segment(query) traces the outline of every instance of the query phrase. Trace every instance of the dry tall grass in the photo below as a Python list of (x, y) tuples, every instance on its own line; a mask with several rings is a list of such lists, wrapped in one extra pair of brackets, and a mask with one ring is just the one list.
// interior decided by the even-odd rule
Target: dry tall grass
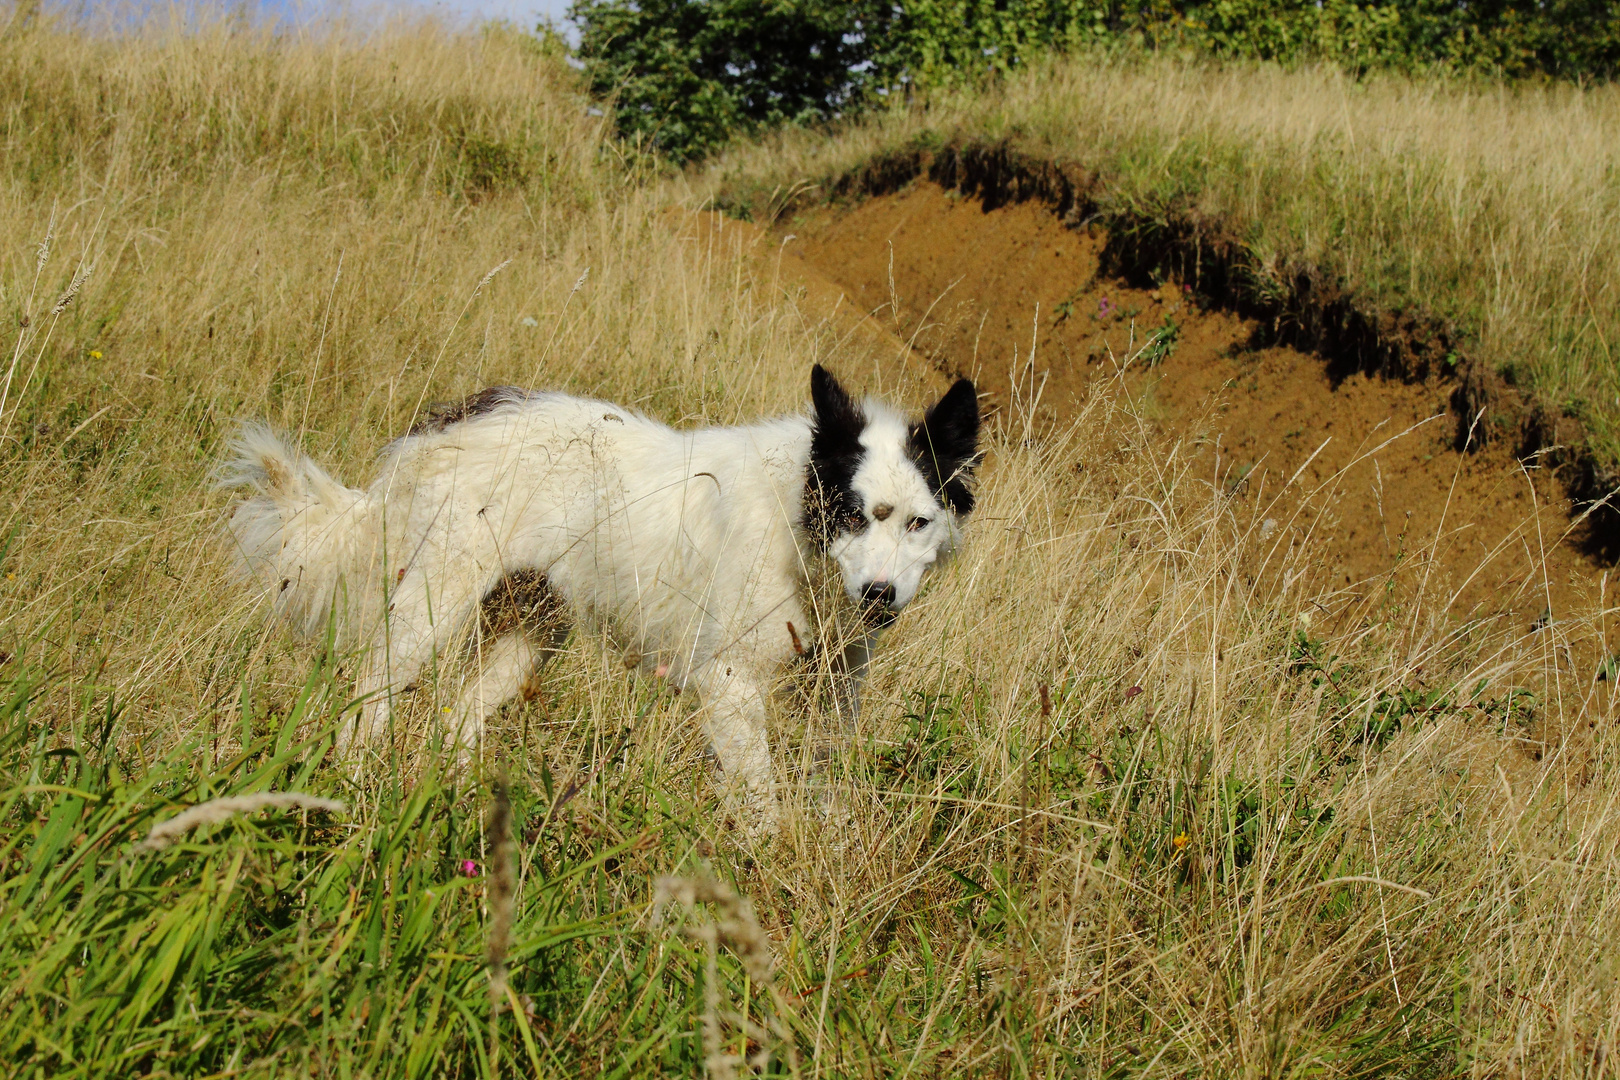
[[(614, 939), (544, 955), (581, 976), (565, 985), (513, 931), (509, 999), (524, 1037), (499, 1054), (534, 1071), (652, 1071), (759, 1058), (801, 1075), (1418, 1075), (1601, 1075), (1620, 1034), (1620, 1000), (1607, 944), (1620, 932), (1620, 788), (1608, 691), (1562, 662), (1570, 643), (1603, 638), (1608, 612), (1548, 626), (1452, 625), (1415, 606), (1321, 610), (1308, 550), (1190, 468), (1183, 448), (1156, 441), (1121, 402), (1099, 394), (1070, 430), (1044, 431), (1013, 417), (995, 432), (967, 545), (884, 642), (858, 739), (825, 774), (802, 771), (818, 711), (785, 699), (774, 737), (789, 780), (784, 834), (759, 846), (737, 839), (720, 816), (688, 703), (628, 677), (603, 643), (578, 636), (549, 671), (540, 701), (500, 718), (518, 789), (547, 792), (513, 807), (529, 896), (570, 852), (613, 854), (588, 902), (636, 915)], [(316, 658), (286, 643), (226, 583), (208, 474), (231, 417), (269, 417), (352, 479), (423, 404), (501, 380), (599, 393), (677, 422), (725, 421), (799, 407), (812, 360), (917, 402), (897, 356), (862, 351), (778, 285), (770, 256), (734, 250), (727, 231), (684, 228), (681, 186), (632, 182), (559, 62), (500, 32), (468, 39), (410, 26), (375, 38), (273, 39), (226, 26), (195, 36), (97, 42), (49, 30), (1, 41), (4, 301), (21, 324), (0, 452), (6, 487), (0, 645), (32, 705), (8, 713), (6, 795), (21, 837), (52, 814), (48, 750), (77, 742), (106, 713), (123, 776), (176, 759), (201, 778), (286, 716)], [(653, 874), (716, 874), (750, 898), (775, 959), (685, 956), (651, 912)], [(360, 995), (320, 1016), (355, 1016), (347, 1042), (318, 1042), (309, 999), (221, 1069), (266, 1046), (311, 1070), (407, 1071), (410, 1041), (370, 1045)], [(64, 991), (18, 978), (0, 1037), (43, 1069), (135, 1038), (121, 1028), (48, 1029)], [(318, 986), (355, 931), (334, 920), (332, 959), (288, 946), (264, 970)], [(0, 957), (28, 971), (39, 922), (66, 906), (4, 912)], [(1204, 75), (1164, 73), (1165, 87), (1143, 73), (1115, 117), (1157, 94), (1190, 117)], [(348, 792), (358, 830), (396, 820), (387, 776)], [(137, 964), (149, 938), (131, 934), (122, 952), (66, 957), (71, 985), (90, 985), (93, 964)], [(188, 1045), (242, 1010), (190, 1013), (182, 987), (170, 1018)], [(8, 866), (43, 866), (74, 846), (0, 846)], [(377, 926), (409, 921), (404, 884), (383, 884)], [(308, 761), (299, 775), (340, 789), (345, 779)], [(254, 847), (253, 864), (315, 857)], [(78, 272), (92, 267), (71, 304), (51, 312)], [(521, 1004), (534, 983), (579, 987)], [(856, 156), (873, 143), (857, 136), (826, 154)], [(424, 891), (451, 887), (390, 862)], [(425, 691), (412, 716), (426, 724), (437, 710)]]

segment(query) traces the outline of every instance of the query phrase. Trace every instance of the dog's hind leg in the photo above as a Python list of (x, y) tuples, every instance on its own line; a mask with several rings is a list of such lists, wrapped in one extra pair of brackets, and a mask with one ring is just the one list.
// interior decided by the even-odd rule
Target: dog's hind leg
[(551, 592), (542, 574), (525, 569), (508, 575), (487, 593), (480, 604), (478, 630), (471, 649), (477, 670), (462, 691), (454, 711), (457, 727), (451, 734), (462, 762), (476, 754), (482, 745), (485, 724), (506, 701), (530, 695), (538, 670), (561, 646), (569, 631), (560, 600)]
[(478, 575), (468, 558), (468, 566), (457, 573), (447, 573), (431, 583), (417, 570), (406, 572), (390, 597), (385, 629), (374, 638), (356, 682), (356, 694), (366, 700), (352, 729), (340, 729), (338, 753), (347, 753), (351, 742), (369, 746), (388, 733), (393, 695), (410, 688), (436, 655), (443, 655), (455, 635), (467, 625), (474, 606), (488, 587), (488, 575)]
[(481, 644), (476, 671), (463, 688), (454, 709), (455, 729), (449, 733), (459, 761), (466, 762), (478, 753), (483, 743), (485, 724), (504, 703), (524, 695), (548, 653), (522, 633), (508, 633)]

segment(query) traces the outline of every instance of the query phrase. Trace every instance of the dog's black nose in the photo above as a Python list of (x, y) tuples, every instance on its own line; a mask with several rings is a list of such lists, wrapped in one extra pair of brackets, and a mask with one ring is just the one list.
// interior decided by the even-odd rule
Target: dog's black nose
[(881, 583), (875, 582), (867, 585), (863, 592), (863, 598), (866, 605), (870, 607), (885, 609), (891, 608), (895, 602), (896, 592), (894, 586), (888, 582)]

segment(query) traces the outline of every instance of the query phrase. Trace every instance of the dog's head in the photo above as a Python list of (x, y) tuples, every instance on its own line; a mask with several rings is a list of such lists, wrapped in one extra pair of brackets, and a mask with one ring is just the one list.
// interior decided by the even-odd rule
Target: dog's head
[(960, 379), (918, 421), (910, 422), (878, 402), (856, 403), (830, 373), (818, 365), (812, 369), (813, 430), (807, 489), (806, 527), (839, 566), (845, 590), (874, 625), (885, 625), (915, 597), (926, 570), (957, 543), (961, 521), (975, 505), (970, 483), (977, 458), (980, 420), (975, 388), (970, 380)]

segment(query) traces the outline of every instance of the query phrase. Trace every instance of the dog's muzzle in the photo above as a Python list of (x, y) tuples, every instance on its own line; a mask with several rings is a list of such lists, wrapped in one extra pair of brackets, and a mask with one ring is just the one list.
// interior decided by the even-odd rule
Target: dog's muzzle
[(880, 629), (892, 623), (900, 611), (894, 604), (896, 592), (892, 584), (875, 582), (865, 587), (862, 596), (862, 617), (869, 626)]

